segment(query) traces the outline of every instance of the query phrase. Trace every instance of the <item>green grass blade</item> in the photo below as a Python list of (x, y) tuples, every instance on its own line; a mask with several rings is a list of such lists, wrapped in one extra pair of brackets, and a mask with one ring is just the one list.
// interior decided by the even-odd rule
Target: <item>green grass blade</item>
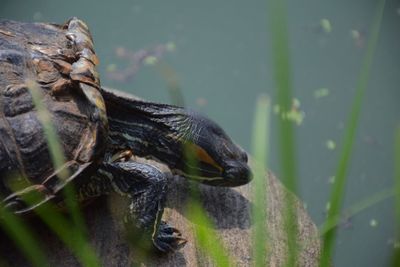
[[(27, 80), (26, 82), (27, 86), (30, 90), (32, 96), (33, 102), (37, 110), (38, 118), (41, 123), (43, 127), (44, 134), (48, 145), (50, 154), (53, 164), (55, 170), (60, 169), (64, 165), (66, 161), (61, 143), (51, 120), (51, 116), (47, 109), (42, 101), (43, 97), (41, 90), (38, 84), (33, 80)], [(86, 230), (84, 221), (78, 203), (76, 199), (76, 193), (72, 184), (65, 187), (63, 192), (65, 196), (65, 203), (67, 208), (71, 215), (76, 227), (78, 227), (82, 234), (86, 234)], [(69, 177), (70, 174), (68, 169), (63, 169), (58, 175), (60, 179), (65, 180)]]
[[(377, 204), (394, 196), (396, 191), (392, 188), (391, 188), (376, 193), (354, 204), (348, 208), (343, 211), (346, 217), (350, 218), (363, 211)], [(343, 218), (339, 214), (333, 218), (329, 221), (325, 221), (319, 228), (320, 235), (324, 235), (330, 231), (334, 228), (338, 226)]]
[[(399, 127), (396, 132), (395, 137), (395, 184), (394, 182), (395, 188), (395, 210), (396, 226), (395, 239), (398, 243), (400, 240), (400, 127)], [(400, 266), (400, 248), (396, 247), (394, 250), (392, 258), (392, 266), (395, 267)]]
[[(292, 97), (292, 88), (291, 84), (289, 50), (286, 1), (280, 0), (269, 0), (269, 12), (273, 57), (273, 62), (276, 86), (277, 86), (277, 93), (278, 103), (284, 114), (288, 113), (291, 109)], [(296, 193), (297, 189), (297, 180), (296, 159), (295, 142), (293, 124), (289, 119), (278, 118), (278, 131), (281, 172), (283, 183), (291, 192)], [(284, 226), (287, 234), (288, 246), (288, 257), (284, 266), (294, 266), (297, 258), (297, 244), (296, 240), (297, 232), (297, 215), (294, 209), (294, 200), (292, 194), (288, 193), (285, 196), (285, 213)]]
[[(361, 110), (361, 106), (369, 75), (375, 49), (378, 39), (380, 26), (384, 10), (385, 0), (379, 1), (372, 27), (371, 36), (368, 42), (368, 46), (358, 81), (355, 98), (353, 103), (349, 120), (347, 124), (343, 145), (335, 177), (336, 177), (336, 181), (333, 186), (329, 202), (331, 205), (328, 211), (327, 224), (331, 224), (337, 216), (339, 216), (344, 194), (347, 173), (356, 132), (358, 122)], [(320, 262), (321, 267), (329, 266), (335, 240), (336, 234), (336, 228), (333, 228), (323, 236), (323, 244)]]
[(44, 253), (42, 247), (33, 233), (22, 220), (13, 214), (7, 211), (0, 207), (0, 224), (4, 229), (9, 236), (10, 236), (32, 264), (39, 267), (48, 266), (48, 262)]
[(188, 209), (191, 212), (188, 212), (190, 220), (195, 223), (194, 228), (196, 236), (196, 240), (201, 250), (210, 257), (216, 266), (223, 267), (236, 266), (233, 262), (233, 255), (229, 255), (229, 254), (225, 249), (215, 233), (214, 232), (215, 227), (211, 220), (207, 216), (204, 210), (199, 201), (192, 198), (188, 204)]
[[(189, 180), (190, 194), (186, 208), (186, 214), (194, 224), (194, 228), (196, 236), (196, 240), (201, 250), (214, 262), (215, 266), (222, 267), (237, 266), (234, 263), (233, 256), (228, 253), (215, 233), (213, 233), (215, 226), (213, 222), (208, 217), (200, 202), (200, 194), (198, 186), (199, 185)], [(184, 147), (184, 153), (185, 159), (188, 163), (189, 166), (196, 166), (198, 162), (196, 157), (189, 145), (188, 147)], [(199, 175), (194, 171), (189, 171), (189, 175)]]
[(64, 188), (63, 193), (65, 196), (64, 202), (65, 202), (67, 209), (71, 215), (74, 226), (76, 227), (78, 231), (82, 236), (87, 237), (87, 231), (85, 222), (83, 216), (82, 212), (81, 212), (79, 203), (77, 199), (77, 194), (75, 188), (73, 184), (69, 184)]
[(172, 104), (175, 105), (182, 107), (184, 106), (184, 99), (182, 91), (180, 84), (178, 75), (175, 70), (175, 69), (165, 62), (160, 60), (156, 66), (164, 80), (166, 81), (167, 86), (170, 96)]
[[(396, 216), (396, 220), (399, 226), (400, 226), (400, 126), (397, 130), (395, 140), (395, 192), (396, 196), (395, 194), (396, 203), (395, 201), (396, 213), (395, 211)], [(400, 228), (400, 227), (396, 228), (400, 231)], [(400, 235), (400, 232), (398, 234)]]
[[(51, 120), (51, 116), (47, 109), (42, 101), (43, 97), (41, 90), (38, 84), (33, 80), (26, 80), (26, 84), (30, 91), (32, 99), (37, 111), (37, 115), (39, 120), (42, 125), (45, 137), (48, 145), (51, 158), (55, 169), (59, 169), (65, 163), (65, 159), (63, 150), (57, 134)], [(60, 174), (60, 178), (65, 179), (69, 176), (68, 170), (64, 169)]]
[(267, 218), (266, 207), (268, 205), (266, 193), (267, 182), (265, 177), (265, 173), (267, 169), (268, 155), (269, 132), (270, 118), (270, 100), (265, 96), (261, 96), (257, 102), (253, 125), (252, 148), (252, 153), (254, 157), (253, 170), (254, 176), (252, 184), (253, 194), (252, 219), (253, 221), (252, 246), (254, 262), (254, 266), (264, 266), (266, 263), (266, 258), (268, 254), (267, 247), (267, 237), (266, 222)]
[(34, 210), (38, 215), (49, 227), (66, 245), (77, 257), (84, 267), (85, 266), (89, 267), (96, 266), (100, 266), (99, 260), (90, 244), (85, 237), (75, 225), (70, 223), (60, 214), (55, 206), (50, 203), (40, 206)]
[[(64, 191), (65, 199), (65, 203), (72, 217), (74, 223), (72, 225), (58, 212), (56, 208), (49, 204), (38, 207), (34, 210), (39, 216), (61, 239), (77, 256), (84, 266), (99, 266), (99, 262), (93, 250), (86, 239), (85, 225), (76, 198), (76, 192), (72, 186), (66, 186)], [(59, 139), (51, 119), (51, 115), (42, 101), (43, 97), (39, 86), (33, 79), (27, 79), (26, 82), (32, 96), (33, 102), (37, 111), (38, 118), (42, 125), (44, 133), (49, 149), (51, 158), (53, 163), (54, 169), (58, 170), (64, 165), (65, 161), (64, 153)], [(70, 174), (68, 169), (63, 169), (58, 175), (60, 179), (67, 179)], [(34, 199), (27, 199), (28, 203)]]
[[(88, 242), (76, 226), (68, 220), (62, 215), (57, 207), (51, 202), (47, 202), (47, 203), (40, 205), (33, 210), (43, 222), (48, 226), (50, 230), (54, 232), (67, 247), (76, 255), (78, 260), (82, 263), (83, 266), (99, 266), (99, 263), (95, 253)], [(38, 203), (38, 199), (41, 199), (40, 193), (36, 192), (32, 192), (31, 194), (27, 195), (22, 195), (24, 202), (28, 203)]]
[(4, 259), (0, 258), (0, 266), (3, 267), (11, 267)]

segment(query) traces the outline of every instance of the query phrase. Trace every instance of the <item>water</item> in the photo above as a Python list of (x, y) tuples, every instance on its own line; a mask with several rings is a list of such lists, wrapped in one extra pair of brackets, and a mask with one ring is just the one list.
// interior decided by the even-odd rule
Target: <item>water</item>
[[(175, 0), (165, 1), (97, 1), (37, 1), (2, 0), (0, 7), (0, 17), (17, 20), (62, 22), (73, 16), (83, 19), (90, 26), (101, 62), (100, 70), (103, 84), (131, 92), (147, 99), (166, 102), (170, 101), (165, 80), (155, 67), (142, 67), (134, 80), (122, 83), (107, 79), (107, 69), (112, 63), (120, 67), (126, 64), (115, 56), (116, 47), (136, 50), (161, 43), (174, 42), (177, 51), (165, 55), (164, 59), (177, 73), (187, 106), (202, 111), (222, 125), (233, 138), (246, 149), (250, 147), (251, 125), (255, 101), (261, 93), (267, 93), (274, 99), (274, 86), (272, 72), (266, 1), (220, 1), (214, 0), (192, 1)], [(306, 114), (303, 123), (297, 127), (298, 160), (300, 181), (299, 195), (307, 205), (310, 215), (319, 226), (324, 220), (330, 185), (329, 179), (335, 172), (344, 127), (353, 97), (375, 7), (375, 1), (341, 1), (293, 0), (288, 2), (289, 12), (290, 42), (294, 92), (301, 104), (300, 109)], [(399, 90), (400, 78), (399, 50), (400, 4), (394, 1), (387, 1), (381, 33), (364, 104), (347, 185), (345, 208), (380, 191), (392, 187), (394, 171), (393, 148), (395, 127), (400, 124)], [(394, 241), (393, 198), (372, 206), (344, 222), (339, 231), (334, 262), (336, 266), (387, 266)], [(273, 133), (270, 168), (280, 176), (275, 143), (277, 139)], [(329, 96), (316, 99), (313, 92), (321, 87), (329, 89)], [(333, 140), (337, 147), (332, 150), (327, 148), (327, 140)]]

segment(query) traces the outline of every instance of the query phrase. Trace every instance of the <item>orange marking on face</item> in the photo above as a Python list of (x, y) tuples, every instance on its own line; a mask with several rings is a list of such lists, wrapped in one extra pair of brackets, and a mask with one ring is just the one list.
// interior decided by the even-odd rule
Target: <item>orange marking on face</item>
[(197, 159), (198, 159), (203, 162), (207, 163), (218, 169), (221, 173), (223, 170), (223, 169), (204, 149), (200, 147), (195, 144), (190, 144), (189, 147), (191, 153), (195, 153), (193, 154), (196, 155)]

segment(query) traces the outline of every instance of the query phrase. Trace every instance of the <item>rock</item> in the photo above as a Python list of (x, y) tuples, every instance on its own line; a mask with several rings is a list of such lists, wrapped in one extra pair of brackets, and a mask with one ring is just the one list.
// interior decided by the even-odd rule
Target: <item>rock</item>
[[(175, 177), (170, 180), (167, 207), (164, 213), (163, 219), (180, 230), (188, 241), (186, 245), (177, 252), (165, 255), (153, 255), (149, 258), (143, 259), (126, 241), (121, 223), (122, 205), (122, 199), (115, 195), (105, 198), (100, 198), (85, 208), (84, 212), (87, 223), (90, 241), (98, 254), (103, 266), (213, 266), (213, 262), (202, 253), (196, 243), (196, 238), (193, 223), (185, 214), (186, 200), (188, 196), (188, 182), (181, 177)], [(204, 209), (215, 224), (215, 229), (209, 229), (210, 234), (216, 234), (232, 256), (238, 266), (251, 266), (251, 235), (252, 225), (250, 215), (251, 203), (249, 199), (251, 192), (251, 184), (235, 188), (212, 187), (203, 185), (199, 186)], [(269, 236), (268, 242), (270, 250), (270, 254), (266, 266), (283, 266), (286, 253), (286, 236), (283, 226), (284, 205), (283, 200), (285, 189), (277, 178), (271, 173), (266, 173), (267, 184), (267, 228)], [(299, 247), (298, 266), (317, 266), (320, 253), (320, 242), (317, 228), (305, 211), (300, 201), (296, 200), (298, 236)], [(55, 235), (38, 222), (34, 222), (42, 243), (45, 247), (50, 266), (64, 267), (82, 266)], [(30, 266), (14, 246), (10, 246), (11, 241), (0, 243), (1, 255), (3, 262), (11, 266)], [(6, 240), (2, 235), (1, 240)]]

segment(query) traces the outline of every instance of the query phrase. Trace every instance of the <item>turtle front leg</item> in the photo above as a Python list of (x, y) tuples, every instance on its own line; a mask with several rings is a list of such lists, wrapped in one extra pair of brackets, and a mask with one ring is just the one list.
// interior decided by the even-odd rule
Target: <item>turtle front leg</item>
[(155, 167), (144, 163), (139, 163), (131, 160), (124, 162), (118, 162), (104, 163), (101, 167), (98, 172), (105, 176), (109, 179), (114, 190), (121, 195), (130, 198), (130, 201), (125, 218), (125, 223), (128, 231), (136, 243), (145, 246), (151, 241), (154, 246), (158, 251), (165, 252), (173, 251), (179, 248), (185, 244), (186, 240), (182, 238), (179, 231), (161, 220), (164, 208), (167, 190), (167, 178), (165, 174)]

